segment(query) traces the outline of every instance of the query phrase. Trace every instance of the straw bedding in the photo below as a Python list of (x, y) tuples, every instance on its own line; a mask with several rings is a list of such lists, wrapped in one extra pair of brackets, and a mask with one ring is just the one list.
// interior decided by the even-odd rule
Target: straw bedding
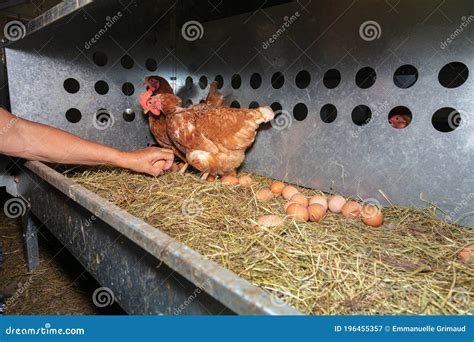
[[(223, 186), (220, 182), (204, 182), (192, 174), (167, 173), (161, 177), (155, 178), (115, 169), (90, 169), (85, 171), (70, 171), (66, 174), (85, 187), (163, 231), (231, 271), (273, 294), (278, 298), (307, 314), (328, 315), (343, 314), (418, 314), (474, 314), (474, 265), (459, 261), (456, 254), (467, 244), (474, 242), (474, 231), (440, 221), (435, 216), (436, 208), (413, 209), (394, 206), (384, 208), (385, 224), (377, 229), (371, 228), (356, 220), (347, 219), (340, 215), (330, 214), (320, 223), (298, 223), (286, 218), (284, 226), (263, 231), (255, 229), (255, 222), (259, 216), (269, 214), (283, 215), (284, 199), (276, 198), (268, 202), (257, 202), (254, 195), (257, 190), (270, 184), (272, 180), (251, 174), (253, 183), (251, 188)], [(300, 188), (301, 192), (307, 195), (322, 194), (318, 191)]]

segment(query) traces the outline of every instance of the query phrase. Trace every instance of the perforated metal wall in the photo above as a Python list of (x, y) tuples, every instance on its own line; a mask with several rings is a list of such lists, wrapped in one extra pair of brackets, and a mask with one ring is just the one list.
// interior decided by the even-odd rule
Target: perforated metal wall
[[(181, 2), (96, 2), (8, 47), (7, 58), (12, 109), (20, 115), (56, 126), (91, 139), (123, 148), (137, 148), (153, 142), (138, 106), (137, 97), (144, 75), (155, 73), (169, 79), (184, 101), (197, 102), (208, 93), (198, 85), (202, 75), (211, 81), (220, 74), (227, 105), (237, 100), (245, 108), (255, 101), (261, 105), (280, 104), (283, 110), (275, 124), (262, 127), (255, 144), (246, 156), (245, 169), (305, 186), (387, 203), (386, 197), (394, 203), (411, 206), (425, 206), (427, 201), (437, 204), (444, 212), (443, 217), (466, 226), (474, 226), (474, 159), (473, 76), (464, 74), (474, 69), (474, 4), (468, 0), (449, 2), (428, 0), (374, 1), (310, 1), (302, 0), (207, 22), (200, 17), (197, 40), (182, 33), (182, 25), (197, 18), (192, 8)], [(387, 122), (390, 111), (399, 105), (408, 108), (412, 115), (412, 122), (404, 129), (395, 129)], [(440, 71), (451, 62), (461, 62), (465, 67), (438, 78)], [(81, 86), (76, 93), (70, 95), (63, 86), (67, 78), (74, 78)], [(69, 122), (65, 114), (71, 107), (81, 111), (81, 119), (75, 123)], [(199, 13), (205, 8), (213, 18), (221, 5), (201, 2)], [(358, 72), (367, 67), (373, 68), (375, 76), (362, 72), (362, 89), (356, 82)], [(102, 79), (109, 87), (105, 95), (98, 95), (95, 84)], [(108, 61), (101, 67), (93, 60), (96, 52), (104, 53)], [(124, 95), (122, 87), (128, 82), (136, 89), (131, 96)], [(100, 115), (111, 118), (104, 124), (93, 124), (98, 110)], [(131, 122), (125, 120), (123, 113), (127, 107), (136, 113)], [(130, 68), (123, 67), (122, 55), (129, 55), (134, 65)], [(415, 81), (412, 71), (416, 70), (416, 81), (408, 88), (401, 88), (395, 83)], [(152, 72), (146, 68), (149, 57), (156, 62), (157, 70)], [(438, 118), (433, 114), (443, 107), (453, 108)], [(233, 75), (240, 75), (241, 86), (231, 85)], [(402, 68), (402, 76), (393, 79), (397, 70), (406, 64), (415, 68)], [(453, 89), (442, 86), (445, 81), (452, 86), (463, 83)], [(105, 32), (100, 31), (107, 22), (113, 22)], [(325, 72), (332, 69), (331, 76), (325, 80)], [(95, 43), (90, 40), (99, 35)], [(367, 107), (371, 115), (368, 121)]]

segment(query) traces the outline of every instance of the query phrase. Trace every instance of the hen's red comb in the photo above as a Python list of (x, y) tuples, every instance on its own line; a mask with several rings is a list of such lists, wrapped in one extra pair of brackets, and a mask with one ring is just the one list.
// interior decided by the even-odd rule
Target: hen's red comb
[(147, 102), (152, 95), (153, 94), (152, 90), (147, 90), (147, 91), (140, 95), (139, 98), (139, 103), (143, 110), (147, 110)]

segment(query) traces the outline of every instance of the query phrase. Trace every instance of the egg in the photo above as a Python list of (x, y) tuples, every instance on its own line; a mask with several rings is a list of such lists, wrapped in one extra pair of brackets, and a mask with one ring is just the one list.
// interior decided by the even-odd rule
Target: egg
[(289, 201), (285, 203), (284, 206), (284, 212), (286, 213), (288, 206), (296, 202)]
[(327, 211), (327, 210), (323, 205), (315, 203), (316, 204), (310, 204), (308, 208), (309, 220), (313, 222), (320, 222), (324, 217)]
[(257, 224), (262, 227), (277, 227), (283, 225), (283, 219), (275, 215), (266, 215), (259, 217), (257, 220)]
[(327, 211), (328, 207), (328, 201), (326, 197), (324, 196), (318, 195), (311, 197), (308, 203), (310, 205), (315, 204), (319, 204), (323, 206)]
[(239, 184), (242, 186), (246, 187), (250, 187), (252, 182), (252, 180), (250, 176), (244, 175), (246, 176), (241, 176), (239, 179)]
[(352, 201), (347, 201), (342, 208), (341, 211), (344, 217), (351, 218), (355, 218), (359, 217), (362, 209), (362, 207), (358, 202)]
[(239, 184), (239, 181), (237, 177), (230, 175), (226, 175), (221, 178), (221, 181), (223, 185), (235, 185)]
[(328, 202), (328, 207), (331, 212), (336, 213), (340, 213), (342, 209), (342, 208), (346, 203), (346, 199), (343, 197), (339, 195), (335, 195), (330, 198)]
[(286, 185), (286, 184), (280, 181), (276, 181), (272, 183), (270, 188), (273, 193), (279, 195), (281, 194), (283, 190)]
[(294, 186), (288, 185), (284, 187), (282, 191), (282, 195), (286, 200), (290, 200), (292, 196), (299, 192)]
[(170, 171), (175, 172), (179, 171), (179, 169), (180, 169), (178, 164), (174, 162), (173, 162), (170, 168)]
[(299, 193), (297, 193), (293, 195), (290, 200), (291, 202), (295, 202), (301, 204), (305, 206), (308, 206), (308, 199), (303, 195)]
[(274, 196), (270, 189), (266, 188), (265, 188), (257, 191), (256, 196), (257, 200), (262, 201), (267, 201), (271, 200)]
[(307, 222), (309, 218), (309, 215), (307, 207), (298, 203), (292, 203), (287, 207), (286, 214), (294, 219), (295, 221), (300, 222)]
[(459, 252), (458, 257), (464, 262), (474, 262), (474, 243), (465, 247)]
[(209, 182), (214, 182), (216, 180), (216, 176), (213, 175), (209, 175), (206, 180)]
[(362, 221), (367, 225), (373, 227), (378, 227), (382, 225), (384, 221), (384, 217), (382, 213), (379, 209), (379, 208), (373, 205), (369, 204), (368, 204), (363, 207), (363, 208), (361, 212)]

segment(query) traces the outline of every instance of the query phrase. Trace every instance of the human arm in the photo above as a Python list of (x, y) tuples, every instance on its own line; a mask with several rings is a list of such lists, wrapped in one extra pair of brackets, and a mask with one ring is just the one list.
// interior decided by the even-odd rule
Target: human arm
[(67, 164), (98, 165), (109, 165), (133, 170), (139, 172), (146, 173), (156, 176), (170, 167), (173, 161), (173, 154), (171, 150), (152, 147), (134, 151), (123, 151), (83, 139), (67, 132), (45, 125), (22, 119), (0, 108), (0, 154), (24, 158), (26, 159)]

